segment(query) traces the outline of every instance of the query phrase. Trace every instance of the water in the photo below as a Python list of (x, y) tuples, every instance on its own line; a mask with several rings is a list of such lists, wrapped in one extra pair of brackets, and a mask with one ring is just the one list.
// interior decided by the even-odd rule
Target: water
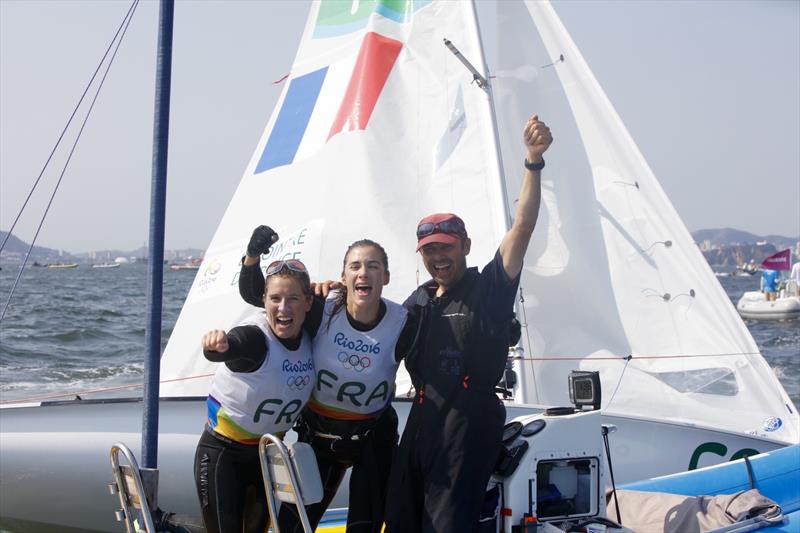
[[(114, 269), (91, 268), (88, 264), (71, 269), (26, 268), (0, 327), (0, 398), (4, 400), (42, 396), (67, 391), (82, 391), (126, 385), (138, 385), (142, 383), (147, 299), (147, 264), (126, 264)], [(172, 272), (166, 269), (164, 276), (162, 319), (162, 345), (165, 346), (196, 273), (190, 270)], [(4, 306), (18, 269), (4, 265), (0, 275), (0, 300)], [(141, 388), (126, 390), (122, 396), (141, 395)]]
[[(84, 391), (104, 388), (140, 385), (143, 371), (144, 331), (146, 316), (146, 264), (128, 264), (115, 269), (93, 269), (83, 265), (76, 269), (27, 268), (0, 328), (0, 400), (40, 397), (67, 391), (81, 392), (82, 397), (88, 396)], [(747, 326), (765, 357), (796, 405), (800, 406), (800, 320), (786, 322), (764, 321), (747, 321)], [(166, 272), (164, 276), (162, 344), (166, 344), (196, 272), (192, 271)], [(745, 290), (758, 290), (758, 277), (732, 277), (719, 279), (734, 304)], [(17, 269), (7, 264), (0, 273), (0, 304), (4, 304)], [(140, 395), (141, 387), (113, 391), (118, 395)]]

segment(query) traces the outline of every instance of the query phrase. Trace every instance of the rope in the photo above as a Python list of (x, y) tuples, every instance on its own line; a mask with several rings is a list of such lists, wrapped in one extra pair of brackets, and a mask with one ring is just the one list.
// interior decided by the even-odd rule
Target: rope
[(584, 360), (588, 361), (597, 360), (603, 360), (626, 361), (631, 357), (637, 359), (666, 359), (689, 358), (733, 357), (734, 356), (760, 355), (758, 352), (741, 352), (737, 353), (703, 354), (660, 355), (642, 355), (620, 356), (615, 355), (600, 357), (578, 356), (565, 356), (533, 357), (519, 358), (525, 361), (559, 361)]
[[(746, 355), (757, 355), (757, 352), (743, 352), (741, 353), (715, 354), (693, 355), (651, 356), (633, 356), (591, 357), (558, 357), (536, 358), (520, 358), (526, 361), (553, 360), (607, 360), (624, 361), (625, 363), (620, 379), (609, 403), (613, 400), (628, 364), (632, 358), (641, 359), (654, 359), (673, 358), (696, 357), (712, 357)], [(144, 384), (133, 384), (131, 385), (85, 390), (74, 392), (59, 393), (11, 400), (6, 400), (0, 401), (0, 405), (21, 403), (67, 397), (71, 397), (83, 394), (94, 394), (104, 392), (110, 392), (120, 390), (142, 388)], [(215, 374), (204, 374), (200, 375), (161, 380), (160, 384), (170, 383), (210, 377)]]
[(9, 293), (7, 300), (0, 316), (0, 321), (2, 321), (9, 306), (11, 299), (18, 284), (36, 241), (65, 174), (69, 164), (96, 102), (105, 80), (107, 76), (131, 21), (139, 0), (134, 0), (134, 3), (126, 16), (127, 20), (124, 23), (124, 27), (111, 57), (108, 63), (83, 121), (51, 195), (33, 238), (24, 259)]
[[(133, 389), (142, 388), (143, 384), (139, 384), (123, 385), (119, 386), (85, 390), (75, 392), (57, 393), (17, 399), (0, 401), (0, 405), (24, 403), (47, 400), (58, 398), (70, 397), (74, 397), (82, 395)], [(160, 381), (161, 384), (212, 377), (214, 373), (164, 380)]]
[(134, 0), (102, 57), (97, 67), (86, 86), (80, 98), (56, 142), (17, 215), (8, 232), (0, 245), (0, 253), (3, 250), (8, 240), (21, 216), (52, 158), (84, 99), (107, 56), (123, 27), (127, 29), (126, 20), (132, 16), (132, 12), (137, 5), (139, 0)]

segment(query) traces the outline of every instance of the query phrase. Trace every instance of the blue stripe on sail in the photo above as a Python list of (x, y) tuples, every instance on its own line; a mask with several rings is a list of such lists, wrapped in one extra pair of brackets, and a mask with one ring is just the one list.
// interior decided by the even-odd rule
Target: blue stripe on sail
[(255, 170), (256, 174), (278, 166), (286, 165), (292, 162), (304, 135), (328, 69), (327, 67), (291, 80), (286, 96), (263, 152)]

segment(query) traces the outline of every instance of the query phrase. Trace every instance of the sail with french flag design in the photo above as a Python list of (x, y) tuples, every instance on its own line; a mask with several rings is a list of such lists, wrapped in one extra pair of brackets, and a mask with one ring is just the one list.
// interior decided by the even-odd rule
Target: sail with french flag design
[[(256, 174), (304, 159), (314, 154), (333, 137), (342, 132), (366, 129), (381, 93), (403, 46), (401, 41), (371, 31), (366, 33), (356, 54), (314, 71), (292, 78), (274, 126), (255, 169)], [(410, 21), (414, 11), (430, 2), (395, 2), (390, 0), (371, 1), (353, 3), (343, 2), (322, 3), (313, 38), (335, 37), (363, 29), (371, 17), (379, 16), (401, 24)]]

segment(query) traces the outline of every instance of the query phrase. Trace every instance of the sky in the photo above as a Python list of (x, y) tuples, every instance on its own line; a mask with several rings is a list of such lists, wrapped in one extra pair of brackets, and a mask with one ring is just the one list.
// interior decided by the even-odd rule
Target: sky
[[(800, 1), (794, 0), (560, 0), (553, 6), (689, 229), (733, 227), (759, 234), (800, 235)], [(273, 83), (288, 73), (307, 17), (307, 1), (239, 1), (189, 0), (176, 3), (167, 201), (166, 248), (206, 248), (243, 173), (283, 87)], [(151, 0), (140, 4), (38, 238), (37, 245), (77, 252), (107, 249), (130, 250), (146, 244), (148, 233), (157, 4)], [(120, 0), (0, 0), (0, 229), (8, 231), (99, 60), (130, 4)], [(52, 160), (14, 233), (30, 243), (75, 136), (67, 136), (63, 153)]]

